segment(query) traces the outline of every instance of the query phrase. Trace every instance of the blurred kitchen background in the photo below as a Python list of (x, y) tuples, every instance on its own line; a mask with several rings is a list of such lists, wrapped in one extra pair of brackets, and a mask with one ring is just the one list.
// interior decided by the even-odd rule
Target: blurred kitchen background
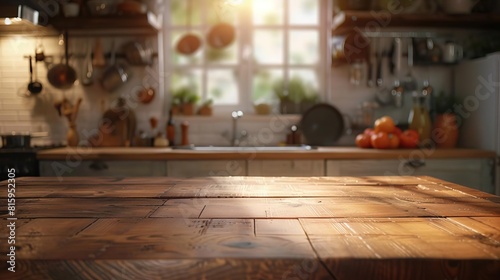
[[(167, 136), (165, 129), (171, 108), (189, 100), (195, 102), (194, 116), (176, 110), (172, 117), (177, 128), (176, 143), (180, 142), (180, 123), (189, 121), (189, 143), (200, 145), (228, 145), (232, 110), (241, 110), (244, 114), (239, 124), (249, 135), (247, 144), (273, 145), (284, 142), (291, 126), (299, 123), (301, 116), (313, 102), (325, 102), (334, 106), (344, 115), (347, 129), (336, 145), (354, 146), (354, 134), (373, 124), (374, 118), (388, 114), (401, 126), (407, 125), (412, 103), (412, 92), (407, 90), (399, 96), (393, 90), (397, 84), (411, 78), (416, 82), (416, 92), (428, 85), (432, 87), (432, 97), (427, 102), (432, 115), (435, 111), (436, 96), (454, 96), (454, 65), (461, 61), (484, 56), (500, 49), (498, 29), (490, 29), (485, 19), (471, 22), (461, 13), (463, 20), (444, 24), (450, 15), (437, 18), (447, 12), (446, 7), (433, 1), (401, 1), (396, 11), (390, 1), (266, 0), (240, 1), (234, 0), (104, 1), (31, 1), (2, 1), (2, 5), (13, 4), (26, 5), (38, 10), (40, 25), (36, 27), (24, 26), (11, 29), (5, 25), (0, 26), (0, 133), (21, 132), (48, 132), (49, 137), (32, 139), (38, 145), (65, 144), (70, 121), (57, 108), (65, 98), (72, 106), (82, 99), (75, 122), (80, 144), (85, 144), (87, 140), (97, 133), (107, 109), (118, 106), (118, 98), (122, 97), (135, 116), (135, 137)], [(73, 86), (61, 90), (48, 81), (48, 73), (55, 64), (64, 63), (64, 44), (68, 45), (69, 65), (76, 70), (77, 79)], [(110, 67), (113, 44), (117, 54), (117, 60), (128, 74), (126, 81), (120, 81), (116, 89), (106, 90), (100, 82)], [(498, 1), (481, 1), (464, 13), (480, 17), (499, 14)], [(40, 93), (29, 93), (29, 56), (32, 56), (34, 78), (44, 86)], [(359, 29), (342, 32), (348, 23), (357, 20), (356, 11), (371, 17)], [(135, 63), (133, 57), (126, 57), (129, 45), (139, 46), (146, 60)], [(191, 32), (201, 41), (183, 49), (179, 44), (180, 39)], [(232, 27), (213, 40), (209, 36), (213, 27), (224, 22)], [(432, 23), (423, 24), (411, 15), (437, 15)], [(305, 103), (286, 108), (282, 105), (283, 93), (294, 103)], [(400, 22), (401, 16), (415, 20), (415, 27)], [(104, 55), (105, 66), (94, 61), (100, 52)], [(82, 81), (92, 67), (91, 85)], [(413, 67), (409, 67), (408, 51), (413, 52)], [(74, 2), (78, 8), (76, 12), (67, 6), (69, 2)], [(211, 108), (208, 112), (200, 110), (203, 104)], [(62, 35), (66, 29), (69, 35), (66, 41)], [(354, 15), (347, 15), (342, 11), (354, 11)], [(131, 19), (123, 25), (123, 18)], [(451, 47), (453, 55), (447, 55)]]

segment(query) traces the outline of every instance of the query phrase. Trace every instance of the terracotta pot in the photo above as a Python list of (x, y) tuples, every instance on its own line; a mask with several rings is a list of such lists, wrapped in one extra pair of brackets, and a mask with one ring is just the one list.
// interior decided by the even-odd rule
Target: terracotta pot
[(183, 115), (194, 115), (194, 104), (190, 103), (183, 103), (181, 109)]
[(432, 138), (435, 143), (437, 148), (454, 148), (457, 146), (458, 138), (458, 128), (456, 115), (451, 113), (446, 113), (444, 114), (437, 115), (434, 124), (432, 132)]

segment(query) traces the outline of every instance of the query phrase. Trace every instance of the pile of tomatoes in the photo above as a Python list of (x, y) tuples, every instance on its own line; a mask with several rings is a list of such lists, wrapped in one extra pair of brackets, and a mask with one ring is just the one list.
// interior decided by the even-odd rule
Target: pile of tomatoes
[(419, 141), (419, 136), (417, 131), (410, 129), (403, 131), (396, 126), (392, 118), (388, 116), (383, 116), (375, 121), (373, 129), (369, 128), (365, 129), (364, 133), (358, 134), (355, 140), (357, 146), (361, 148), (391, 149), (403, 148), (407, 148), (409, 149), (418, 147)]

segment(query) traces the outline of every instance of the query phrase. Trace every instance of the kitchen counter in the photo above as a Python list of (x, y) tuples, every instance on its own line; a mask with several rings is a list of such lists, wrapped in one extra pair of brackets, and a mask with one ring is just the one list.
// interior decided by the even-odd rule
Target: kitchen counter
[[(245, 279), (500, 279), (500, 197), (429, 177), (396, 176), (375, 177), (208, 177), (188, 179), (160, 177), (142, 178), (43, 178), (25, 177), (15, 179), (15, 209), (10, 216), (7, 211), (7, 181), (1, 182), (1, 237), (3, 241), (0, 259), (3, 263), (0, 278), (7, 279)], [(16, 229), (10, 228), (10, 236), (15, 238), (15, 273), (8, 271), (9, 250), (7, 225), (14, 223)]]
[(66, 160), (70, 159), (87, 160), (94, 160), (98, 159), (105, 160), (184, 160), (207, 159), (389, 159), (412, 158), (495, 158), (495, 153), (491, 151), (468, 149), (445, 149), (423, 150), (400, 149), (390, 150), (362, 149), (355, 147), (319, 147), (318, 149), (298, 151), (254, 151), (250, 150), (240, 151), (204, 151), (182, 150), (167, 148), (114, 147), (110, 148), (104, 148), (66, 147), (41, 151), (37, 154), (38, 160)]

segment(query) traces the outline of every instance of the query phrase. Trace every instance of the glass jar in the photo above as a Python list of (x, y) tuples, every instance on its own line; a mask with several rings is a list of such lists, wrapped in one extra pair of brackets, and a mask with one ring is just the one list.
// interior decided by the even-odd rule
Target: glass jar
[(413, 94), (413, 106), (410, 112), (409, 117), (409, 128), (414, 130), (418, 132), (420, 141), (421, 145), (429, 142), (431, 134), (432, 125), (429, 113), (427, 106), (427, 94), (424, 92), (419, 92), (415, 91)]

